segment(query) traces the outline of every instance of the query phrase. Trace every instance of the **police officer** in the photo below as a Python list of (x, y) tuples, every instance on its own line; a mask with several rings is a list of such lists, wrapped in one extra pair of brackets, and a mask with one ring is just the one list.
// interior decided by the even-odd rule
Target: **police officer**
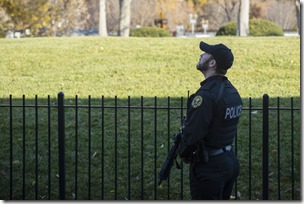
[(232, 150), (232, 145), (237, 132), (237, 125), (242, 109), (242, 103), (241, 98), (238, 92), (225, 75), (233, 63), (234, 57), (230, 49), (222, 44), (210, 45), (204, 42), (200, 42), (200, 49), (205, 52), (201, 55), (196, 67), (203, 74), (205, 78), (197, 92), (189, 97), (187, 105), (188, 106), (187, 117), (183, 131), (183, 137), (179, 149), (179, 154), (185, 163), (190, 163), (190, 170), (189, 174), (191, 199), (195, 200), (227, 200), (229, 199), (240, 168), (239, 162), (236, 156)]

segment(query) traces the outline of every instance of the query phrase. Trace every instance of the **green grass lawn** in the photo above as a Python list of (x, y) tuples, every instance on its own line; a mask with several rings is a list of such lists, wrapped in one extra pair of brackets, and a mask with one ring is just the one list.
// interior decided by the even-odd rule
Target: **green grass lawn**
[[(65, 94), (65, 105), (72, 105), (66, 109), (66, 137), (67, 199), (74, 199), (76, 194), (75, 183), (75, 159), (78, 154), (78, 182), (77, 199), (88, 199), (90, 190), (90, 198), (113, 200), (116, 193), (117, 199), (123, 200), (128, 199), (128, 186), (130, 182), (131, 200), (141, 200), (141, 182), (143, 182), (144, 200), (167, 199), (168, 185), (166, 181), (159, 187), (155, 187), (155, 169), (159, 170), (170, 144), (171, 135), (179, 128), (181, 113), (180, 109), (159, 109), (156, 113), (153, 107), (180, 107), (181, 97), (185, 108), (188, 92), (195, 92), (204, 78), (195, 67), (201, 53), (198, 46), (201, 39), (210, 44), (223, 43), (232, 49), (235, 57), (234, 65), (228, 72), (227, 76), (240, 92), (243, 100), (245, 109), (240, 120), (237, 141), (241, 170), (237, 186), (242, 200), (248, 200), (251, 193), (251, 200), (262, 200), (262, 176), (261, 172), (262, 148), (262, 115), (260, 109), (250, 112), (249, 108), (261, 108), (263, 94), (269, 94), (271, 107), (277, 107), (277, 97), (280, 97), (280, 108), (291, 107), (291, 96), (295, 107), (300, 108), (300, 37), (248, 37), (244, 38), (232, 37), (192, 38), (122, 38), (76, 37), (74, 38), (42, 38), (0, 39), (0, 198), (5, 200), (9, 199), (10, 183), (10, 141), (13, 145), (13, 199), (22, 199), (23, 180), (23, 159), (25, 163), (25, 199), (48, 199), (49, 188), (51, 199), (58, 199), (58, 175), (57, 117), (56, 108), (51, 108), (50, 120), (51, 131), (49, 135), (47, 108), (43, 107), (34, 110), (34, 104), (47, 105), (46, 97), (50, 94), (50, 104), (56, 104), (57, 93), (61, 91)], [(281, 164), (281, 200), (291, 200), (291, 187), (292, 183), (291, 170), (291, 126), (294, 126), (294, 187), (295, 199), (300, 200), (300, 155), (301, 149), (300, 126), (300, 111), (280, 110), (273, 108), (270, 112), (270, 129), (269, 158), (270, 200), (278, 200), (278, 165)], [(170, 179), (170, 198), (174, 200), (179, 199), (181, 171), (173, 169)], [(10, 109), (1, 105), (8, 105), (10, 93), (13, 98), (12, 105), (20, 105), (25, 94), (25, 104), (33, 107), (27, 107), (24, 115), (20, 106), (12, 110), (13, 129), (13, 141), (10, 140)], [(129, 114), (127, 108), (115, 109), (100, 109), (102, 95), (106, 106), (114, 106), (117, 95), (117, 106), (128, 107), (128, 96), (131, 96), (130, 103), (131, 107), (140, 107), (142, 103), (147, 109), (143, 110), (143, 116), (140, 108), (131, 108)], [(184, 199), (189, 199), (188, 166), (184, 165), (183, 173)], [(251, 120), (252, 166), (249, 167), (249, 117)], [(48, 186), (48, 174), (49, 144), (51, 149), (51, 186)], [(144, 175), (141, 174), (141, 145), (143, 145), (144, 163)], [(129, 140), (131, 149), (130, 170), (128, 172), (128, 154)], [(83, 106), (75, 113), (75, 95), (78, 95), (78, 105)], [(252, 170), (252, 187), (249, 193), (249, 168)], [(91, 98), (91, 113), (87, 107), (89, 94)], [(104, 179), (102, 179), (102, 159), (104, 163)], [(115, 167), (117, 171), (117, 186), (115, 187)], [(280, 132), (278, 132), (277, 119), (279, 115)], [(281, 150), (277, 148), (279, 134)], [(25, 157), (23, 158), (23, 143), (25, 143)], [(78, 141), (78, 151), (76, 151), (76, 137)], [(87, 189), (90, 181), (92, 189)], [(130, 130), (127, 124), (130, 117)], [(39, 177), (34, 174), (37, 168)], [(79, 122), (75, 124), (77, 114)], [(39, 115), (36, 123), (35, 114)], [(23, 132), (23, 121), (26, 125)], [(34, 95), (38, 95), (37, 102)], [(37, 185), (39, 190), (35, 192)], [(101, 188), (104, 184), (103, 193)]]
[(238, 38), (234, 37), (194, 38), (120, 38), (79, 37), (81, 38), (46, 38), (0, 39), (0, 97), (7, 97), (10, 93), (15, 97), (21, 98), (23, 94), (33, 99), (35, 94), (42, 98), (48, 95), (56, 96), (59, 91), (63, 91), (67, 97), (86, 97), (90, 94), (93, 98), (103, 96), (125, 98), (129, 96), (141, 96), (178, 97), (187, 95), (187, 91), (194, 92), (199, 86), (199, 82), (203, 80), (203, 75), (195, 69), (201, 51), (198, 46), (200, 41), (204, 40), (209, 44), (223, 43), (232, 49), (235, 59), (233, 67), (229, 70), (227, 75), (237, 88), (243, 98), (259, 98), (266, 93), (273, 97), (287, 97), (300, 95), (300, 37), (254, 37)]

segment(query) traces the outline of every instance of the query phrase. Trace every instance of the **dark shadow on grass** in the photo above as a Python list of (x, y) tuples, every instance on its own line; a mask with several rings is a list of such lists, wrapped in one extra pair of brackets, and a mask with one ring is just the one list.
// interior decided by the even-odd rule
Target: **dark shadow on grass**
[[(182, 116), (186, 114), (186, 103), (187, 97), (175, 98), (139, 97), (122, 98), (65, 98), (65, 137), (66, 199), (95, 200), (189, 200), (188, 165), (183, 165), (182, 170), (172, 169), (169, 181), (164, 181), (161, 186), (157, 186), (158, 174), (162, 164), (171, 145), (173, 136), (180, 126)], [(0, 199), (7, 200), (59, 199), (58, 132), (57, 98), (40, 99), (0, 98)], [(300, 97), (291, 98), (270, 98), (269, 125), (269, 200), (283, 200), (300, 199), (300, 129), (301, 125), (300, 114)], [(262, 200), (262, 98), (256, 99), (243, 99), (244, 106), (234, 147), (241, 164), (241, 172), (234, 190), (234, 196), (244, 200)]]

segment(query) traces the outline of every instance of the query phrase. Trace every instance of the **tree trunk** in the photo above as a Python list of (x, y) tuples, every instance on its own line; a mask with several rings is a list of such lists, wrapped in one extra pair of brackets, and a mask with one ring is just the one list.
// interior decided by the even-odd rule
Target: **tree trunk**
[(120, 12), (119, 27), (119, 31), (118, 35), (124, 37), (129, 37), (130, 32), (130, 28), (131, 10), (131, 4), (132, 0), (119, 0)]
[(299, 36), (301, 33), (301, 11), (300, 6), (301, 8), (300, 1), (301, 0), (295, 0), (296, 14), (297, 19), (298, 31)]
[(107, 32), (106, 15), (106, 0), (99, 0), (99, 35), (103, 37), (107, 37), (108, 36)]
[(248, 36), (249, 32), (249, 10), (250, 4), (249, 0), (240, 0), (239, 18), (238, 21), (238, 35), (241, 36)]

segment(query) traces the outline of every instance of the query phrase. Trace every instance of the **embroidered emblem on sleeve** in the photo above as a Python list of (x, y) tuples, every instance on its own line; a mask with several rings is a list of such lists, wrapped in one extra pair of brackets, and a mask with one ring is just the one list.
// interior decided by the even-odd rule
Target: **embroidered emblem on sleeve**
[(202, 103), (203, 100), (201, 96), (196, 96), (192, 101), (192, 107), (195, 108), (199, 107)]

